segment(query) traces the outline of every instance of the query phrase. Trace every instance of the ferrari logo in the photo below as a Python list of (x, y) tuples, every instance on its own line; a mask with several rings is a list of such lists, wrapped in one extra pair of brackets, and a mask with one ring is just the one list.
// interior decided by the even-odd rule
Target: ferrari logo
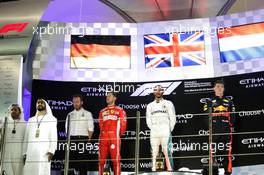
[(102, 116), (104, 116), (109, 115), (109, 111), (104, 111), (102, 114)]
[(214, 107), (213, 110), (215, 112), (227, 112), (228, 111), (228, 107), (223, 107), (225, 106), (221, 105), (217, 107)]

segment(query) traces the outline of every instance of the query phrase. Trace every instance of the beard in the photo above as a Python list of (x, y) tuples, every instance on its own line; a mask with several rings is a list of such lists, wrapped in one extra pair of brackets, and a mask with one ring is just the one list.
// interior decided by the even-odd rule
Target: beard
[(155, 97), (159, 99), (163, 98), (162, 97), (162, 95), (161, 94), (157, 94)]
[(14, 119), (19, 119), (20, 117), (20, 115), (18, 114), (11, 113), (11, 117)]
[(78, 110), (81, 109), (82, 106), (80, 105), (76, 106), (78, 105), (74, 106), (74, 109)]
[(40, 112), (45, 110), (47, 108), (38, 106), (37, 108), (38, 112), (39, 110)]

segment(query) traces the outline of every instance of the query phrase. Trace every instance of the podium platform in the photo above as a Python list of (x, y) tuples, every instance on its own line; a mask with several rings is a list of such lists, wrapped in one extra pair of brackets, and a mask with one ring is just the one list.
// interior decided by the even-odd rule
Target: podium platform
[[(201, 175), (201, 173), (190, 172), (184, 171), (179, 171), (169, 172), (163, 171), (165, 172), (139, 172), (138, 175)], [(137, 175), (133, 172), (122, 172), (121, 175)], [(98, 172), (96, 171), (91, 171), (86, 173), (88, 174), (86, 175), (98, 175)], [(69, 173), (69, 175), (79, 175), (79, 173), (77, 172), (73, 172)], [(53, 175), (57, 175), (56, 173), (52, 174)], [(113, 172), (110, 174), (113, 175)], [(59, 174), (62, 175), (63, 175), (63, 173)]]
[[(138, 174), (143, 175), (201, 175), (201, 173), (188, 172), (180, 171), (169, 172), (163, 171), (165, 172), (141, 172)], [(135, 173), (130, 174), (132, 175), (133, 174), (135, 175)]]

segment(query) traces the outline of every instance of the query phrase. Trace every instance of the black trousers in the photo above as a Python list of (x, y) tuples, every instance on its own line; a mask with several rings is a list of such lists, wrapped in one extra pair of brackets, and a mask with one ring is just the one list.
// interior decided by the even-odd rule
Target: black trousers
[(70, 139), (71, 143), (70, 141), (69, 165), (69, 169), (74, 169), (77, 171), (79, 171), (80, 175), (87, 175), (87, 167), (88, 162), (86, 161), (88, 156), (87, 150), (85, 148), (86, 143), (87, 145), (88, 140), (88, 136), (71, 136)]
[(213, 127), (213, 134), (217, 134), (218, 135), (213, 135), (212, 140), (215, 148), (212, 150), (214, 151), (213, 154), (215, 157), (214, 159), (219, 165), (225, 169), (225, 174), (228, 175), (232, 173), (232, 136), (231, 129), (227, 128), (223, 130), (222, 128), (222, 130), (217, 127)]

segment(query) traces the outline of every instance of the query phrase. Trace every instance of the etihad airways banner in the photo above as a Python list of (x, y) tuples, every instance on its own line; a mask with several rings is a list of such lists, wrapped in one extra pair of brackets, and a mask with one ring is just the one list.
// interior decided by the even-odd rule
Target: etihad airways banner
[[(35, 114), (35, 105), (37, 98), (41, 97), (46, 99), (51, 107), (55, 116), (58, 120), (58, 133), (59, 139), (58, 148), (52, 166), (53, 169), (63, 169), (64, 151), (65, 147), (63, 140), (65, 140), (65, 120), (69, 112), (73, 110), (72, 101), (72, 95), (78, 93), (84, 95), (84, 108), (92, 112), (95, 126), (95, 132), (92, 141), (88, 143), (75, 145), (70, 150), (76, 151), (80, 154), (87, 153), (87, 169), (91, 171), (97, 170), (98, 160), (98, 138), (99, 134), (98, 119), (99, 111), (106, 106), (105, 99), (105, 90), (110, 89), (114, 89), (120, 91), (119, 97), (117, 103), (121, 107), (127, 112), (128, 118), (128, 127), (122, 139), (121, 155), (122, 159), (121, 163), (122, 171), (134, 171), (135, 167), (135, 149), (136, 127), (136, 112), (140, 111), (141, 115), (140, 120), (140, 128), (139, 171), (151, 171), (151, 160), (150, 131), (146, 124), (145, 113), (147, 104), (153, 101), (152, 88), (158, 84), (162, 85), (165, 89), (164, 98), (172, 101), (176, 110), (176, 125), (172, 133), (174, 168), (176, 170), (182, 167), (193, 169), (201, 168), (201, 163), (208, 163), (208, 115), (198, 115), (203, 113), (203, 108), (206, 98), (213, 96), (213, 82), (219, 78), (209, 78), (205, 79), (200, 79), (176, 81), (131, 83), (129, 82), (120, 83), (108, 82), (103, 83), (89, 82), (62, 82), (37, 80), (33, 80), (32, 106), (31, 113)], [(263, 132), (264, 114), (264, 72), (223, 77), (226, 84), (226, 96), (234, 101), (237, 113), (237, 119), (233, 136), (233, 166), (239, 166), (259, 164), (264, 164), (263, 155), (254, 155), (264, 152), (264, 136)], [(224, 159), (220, 156), (218, 161), (221, 163)]]

